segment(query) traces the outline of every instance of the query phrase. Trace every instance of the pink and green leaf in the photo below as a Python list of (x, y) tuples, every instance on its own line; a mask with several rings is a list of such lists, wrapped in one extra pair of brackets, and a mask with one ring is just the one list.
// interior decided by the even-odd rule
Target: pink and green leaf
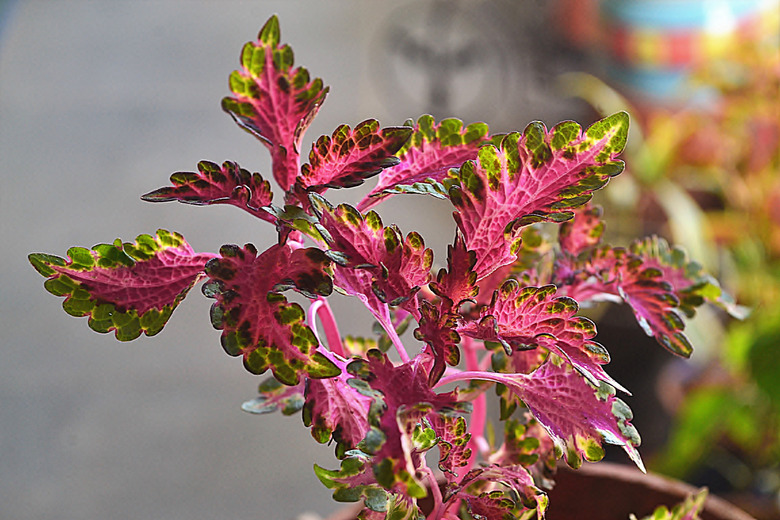
[(329, 136), (323, 135), (312, 146), (309, 156), (309, 162), (302, 166), (300, 175), (297, 180), (298, 186), (303, 190), (314, 190), (321, 193), (326, 188), (347, 188), (362, 184), (364, 180), (378, 174), (384, 169), (398, 164), (399, 160), (395, 155), (408, 139), (413, 131), (408, 127), (395, 127), (381, 128), (377, 120), (370, 119), (358, 124), (353, 130), (346, 124), (341, 125)]
[(504, 443), (490, 455), (489, 461), (501, 466), (520, 464), (528, 470), (537, 486), (550, 489), (555, 485), (552, 479), (556, 470), (557, 460), (556, 460), (554, 443), (549, 435), (530, 414), (527, 410), (522, 420), (510, 418), (504, 422)]
[(357, 378), (350, 383), (376, 401), (369, 414), (369, 421), (374, 428), (375, 441), (362, 448), (373, 455), (373, 470), (378, 483), (388, 490), (419, 498), (426, 495), (425, 485), (415, 476), (422, 462), (423, 451), (431, 446), (428, 442), (423, 448), (415, 442), (417, 430), (423, 422), (424, 418), (438, 415), (443, 411), (462, 410), (464, 405), (458, 402), (456, 392), (437, 394), (428, 385), (428, 364), (420, 357), (396, 367), (382, 352), (374, 350), (368, 353), (367, 359), (358, 359), (349, 364), (347, 370)]
[[(432, 251), (426, 248), (420, 235), (413, 232), (404, 237), (396, 226), (384, 227), (378, 214), (372, 211), (364, 215), (346, 203), (334, 208), (321, 197), (311, 196), (320, 221), (319, 227), (323, 230), (331, 252), (336, 252), (342, 260), (334, 266), (334, 282), (349, 293), (364, 295), (370, 304), (374, 306), (374, 298), (385, 304), (400, 305), (411, 302), (406, 306), (411, 313), (416, 311), (410, 300), (415, 293), (430, 280), (430, 269), (433, 257)], [(378, 310), (370, 307), (373, 312)]]
[(469, 442), (472, 436), (469, 432), (465, 418), (461, 416), (437, 416), (431, 420), (432, 426), (438, 437), (439, 457), (438, 467), (443, 473), (448, 482), (452, 483), (458, 476), (459, 468), (467, 466), (472, 455), (472, 450), (469, 446)]
[(583, 132), (579, 125), (569, 121), (561, 123), (549, 131), (539, 122), (531, 123), (522, 134), (514, 133), (505, 136), (499, 145), (487, 144), (479, 149), (476, 160), (467, 161), (456, 171), (457, 184), (448, 192), (456, 211), (454, 217), (466, 240), (467, 249), (477, 252), (476, 269), (479, 279), (498, 268), (514, 261), (520, 242), (519, 229), (531, 223), (543, 221), (563, 222), (574, 216), (571, 210), (591, 200), (592, 192), (599, 189), (623, 170), (623, 163), (614, 159), (623, 149), (627, 137), (628, 115), (623, 111), (597, 122)]
[(684, 332), (685, 322), (678, 310), (679, 300), (672, 285), (665, 279), (663, 271), (657, 267), (647, 266), (642, 258), (631, 253), (624, 248), (603, 246), (592, 251), (588, 258), (583, 261), (571, 263), (565, 260), (560, 265), (561, 271), (565, 276), (559, 283), (563, 292), (581, 302), (619, 299), (631, 307), (638, 322), (644, 331), (670, 352), (685, 357), (690, 357), (693, 347)]
[(388, 500), (386, 511), (382, 512), (373, 511), (369, 508), (365, 509), (358, 514), (357, 520), (421, 520), (423, 516), (415, 500), (397, 493), (390, 493)]
[(568, 464), (575, 468), (581, 466), (582, 460), (597, 461), (603, 457), (602, 441), (621, 446), (640, 469), (645, 470), (636, 447), (640, 444), (639, 435), (631, 423), (632, 413), (626, 404), (614, 395), (615, 389), (603, 382), (597, 388), (567, 363), (549, 359), (532, 374), (508, 374), (492, 379), (507, 386), (527, 407), (552, 438), (559, 450), (564, 453)]
[[(491, 367), (493, 371), (502, 373), (513, 374), (519, 373), (524, 374), (529, 374), (538, 368), (546, 359), (549, 354), (547, 350), (540, 348), (516, 351), (508, 355), (499, 343), (493, 343), (487, 342), (493, 352), (491, 356)], [(519, 406), (523, 406), (505, 386), (498, 386), (495, 393), (500, 399), (499, 404), (500, 420), (508, 420)]]
[(480, 492), (475, 496), (464, 493), (459, 497), (464, 500), (469, 514), (472, 518), (477, 518), (489, 520), (508, 520), (527, 517), (522, 513), (528, 509), (514, 501), (506, 492), (499, 490)]
[(447, 301), (447, 310), (453, 308), (457, 310), (462, 303), (476, 297), (479, 293), (480, 288), (477, 284), (477, 274), (473, 269), (476, 263), (476, 253), (467, 250), (463, 236), (457, 232), (454, 243), (448, 246), (447, 269), (441, 269), (438, 273), (436, 279), (429, 284), (430, 289), (438, 296)]
[(252, 173), (242, 168), (236, 163), (228, 161), (221, 166), (207, 161), (202, 161), (198, 163), (198, 172), (177, 172), (171, 175), (170, 180), (173, 185), (157, 189), (142, 196), (142, 200), (153, 202), (177, 201), (195, 205), (230, 204), (245, 210), (253, 215), (275, 224), (275, 217), (263, 208), (270, 206), (273, 196), (269, 182), (263, 179), (259, 173)]
[(464, 500), (471, 515), (491, 520), (506, 520), (519, 517), (520, 514), (529, 510), (535, 510), (538, 518), (543, 519), (549, 502), (548, 496), (537, 487), (527, 469), (520, 465), (505, 466), (491, 465), (481, 468), (476, 468), (465, 475), (451, 498)]
[(635, 241), (628, 249), (601, 244), (600, 240), (603, 229), (600, 208), (586, 207), (577, 211), (575, 219), (561, 226), (559, 240), (564, 256), (557, 261), (554, 282), (561, 286), (563, 292), (581, 302), (604, 300), (621, 300), (630, 305), (640, 325), (647, 334), (653, 337), (668, 350), (680, 356), (689, 357), (693, 348), (684, 332), (685, 325), (683, 314), (692, 318), (697, 307), (707, 302), (717, 305), (739, 318), (745, 317), (745, 310), (734, 303), (732, 298), (721, 289), (716, 280), (706, 273), (698, 263), (690, 260), (682, 248), (672, 247), (662, 238), (655, 236)]
[(575, 217), (571, 220), (564, 223), (560, 226), (559, 237), (559, 241), (562, 251), (575, 257), (582, 253), (590, 250), (600, 244), (605, 227), (602, 218), (602, 209), (597, 206), (587, 205), (575, 212)]
[(317, 350), (319, 344), (315, 335), (305, 322), (305, 313), (300, 305), (288, 302), (281, 292), (291, 287), (307, 296), (328, 295), (332, 289), (332, 282), (325, 270), (330, 262), (322, 251), (314, 248), (294, 249), (287, 245), (274, 245), (258, 256), (255, 247), (249, 244), (243, 248), (236, 246), (223, 246), (220, 250), (221, 257), (211, 260), (206, 266), (206, 272), (211, 282), (204, 287), (204, 294), (217, 300), (211, 310), (212, 325), (222, 331), (221, 340), (222, 346), (229, 355), (243, 357), (245, 367), (252, 373), (261, 374), (270, 368), (277, 379), (287, 385), (297, 385), (303, 376), (318, 378), (334, 377), (340, 373), (339, 367)]
[(502, 344), (508, 354), (540, 347), (553, 351), (565, 358), (596, 385), (600, 381), (608, 382), (614, 386), (619, 386), (604, 370), (601, 366), (609, 362), (609, 355), (604, 347), (592, 340), (596, 334), (595, 324), (585, 317), (576, 315), (579, 309), (577, 302), (569, 297), (556, 295), (556, 287), (552, 285), (540, 287), (522, 287), (513, 279), (509, 279), (495, 292), (491, 303), (481, 310), (479, 319), (465, 323), (457, 331), (463, 335)]
[(381, 172), (377, 186), (357, 205), (363, 212), (394, 193), (428, 193), (442, 198), (446, 197), (446, 189), (438, 186), (447, 177), (449, 169), (460, 166), (464, 161), (475, 158), (478, 149), (488, 138), (488, 126), (484, 123), (473, 123), (464, 127), (462, 121), (453, 118), (441, 120), (437, 125), (431, 115), (422, 115), (414, 125), (411, 120), (405, 124), (413, 132), (411, 137), (397, 153), (400, 163)]
[(340, 470), (326, 470), (315, 464), (315, 473), (322, 483), (327, 487), (334, 490), (333, 497), (337, 502), (356, 502), (362, 499), (365, 507), (357, 516), (357, 520), (416, 520), (420, 519), (418, 506), (410, 497), (395, 493), (389, 493), (377, 484), (372, 474), (368, 457), (362, 453), (354, 450), (341, 463)]
[(621, 265), (619, 272), (620, 278), (617, 285), (619, 295), (632, 309), (638, 322), (647, 335), (653, 337), (665, 348), (675, 354), (688, 358), (694, 350), (684, 331), (685, 325), (683, 317), (678, 311), (679, 301), (674, 292), (674, 287), (664, 279), (664, 272), (658, 268), (646, 266), (642, 260), (635, 257)]
[(443, 312), (431, 302), (421, 300), (419, 310), (419, 327), (413, 332), (416, 339), (425, 343), (428, 347), (433, 358), (434, 362), (429, 374), (429, 382), (432, 386), (440, 379), (446, 369), (446, 365), (455, 366), (460, 362), (460, 351), (458, 345), (461, 339), (456, 329), (457, 325), (457, 314), (453, 312)]
[(38, 272), (47, 278), (44, 287), (55, 296), (64, 296), (63, 308), (68, 314), (78, 317), (86, 316), (90, 327), (97, 332), (106, 333), (114, 330), (117, 338), (122, 341), (134, 340), (143, 333), (149, 336), (159, 333), (176, 307), (202, 276), (206, 263), (217, 255), (194, 252), (181, 235), (158, 229), (156, 236), (139, 235), (133, 243), (124, 243), (117, 239), (111, 244), (99, 244), (90, 249), (75, 247), (68, 249), (68, 260), (52, 255), (37, 253), (29, 255), (29, 260)]
[(674, 289), (675, 294), (680, 301), (680, 309), (688, 317), (694, 317), (696, 308), (706, 302), (713, 304), (723, 309), (736, 318), (743, 319), (748, 315), (746, 309), (736, 304), (731, 296), (722, 289), (716, 279), (707, 273), (699, 263), (690, 259), (687, 253), (682, 247), (672, 246), (662, 238), (655, 235), (642, 240), (638, 240), (631, 244), (630, 251), (643, 259), (645, 266), (660, 269), (663, 273), (664, 279), (670, 283)]
[(368, 414), (372, 399), (360, 393), (346, 382), (352, 377), (346, 372), (346, 362), (339, 359), (331, 354), (329, 358), (341, 371), (340, 375), (332, 378), (322, 379), (309, 379), (306, 389), (303, 416), (304, 425), (312, 427), (312, 436), (320, 443), (326, 443), (333, 439), (348, 449), (355, 448), (365, 436), (369, 429)]
[(308, 71), (302, 67), (293, 68), (294, 58), (292, 49), (287, 44), (280, 44), (280, 33), (278, 17), (274, 16), (269, 19), (261, 30), (256, 41), (247, 43), (241, 52), (241, 70), (234, 71), (230, 76), (230, 89), (234, 96), (223, 98), (222, 107), (240, 126), (263, 142), (271, 153), (274, 179), (285, 191), (292, 185), (299, 171), (300, 147), (302, 136), (319, 109), (327, 94), (328, 90), (319, 78), (311, 80)]

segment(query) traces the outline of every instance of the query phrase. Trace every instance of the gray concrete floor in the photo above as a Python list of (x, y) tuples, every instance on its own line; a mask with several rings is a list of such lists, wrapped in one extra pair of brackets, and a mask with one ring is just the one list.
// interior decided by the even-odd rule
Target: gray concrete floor
[[(239, 411), (240, 402), (253, 397), (258, 379), (243, 371), (240, 361), (225, 356), (207, 317), (209, 303), (195, 289), (160, 335), (124, 344), (89, 330), (85, 320), (68, 317), (25, 259), (30, 251), (64, 255), (70, 245), (90, 246), (163, 228), (181, 231), (197, 251), (216, 251), (221, 244), (252, 242), (262, 247), (275, 239), (272, 228), (231, 207), (197, 208), (183, 205), (142, 203), (138, 195), (166, 184), (170, 172), (194, 169), (198, 160), (233, 160), (254, 171), (269, 172), (266, 150), (218, 108), (230, 71), (237, 67), (240, 50), (272, 13), (280, 14), (283, 41), (293, 45), (297, 61), (331, 86), (331, 94), (307, 137), (307, 143), (344, 121), (353, 125), (370, 116), (389, 126), (428, 111), (427, 80), (413, 64), (394, 58), (384, 37), (394, 28), (425, 38), (427, 27), (416, 12), (433, 2), (405, 3), (409, 17), (405, 22), (398, 4), (376, 1), (155, 1), (21, 0), (3, 14), (0, 55), (0, 240), (3, 250), (0, 314), (3, 336), (0, 352), (0, 519), (288, 519), (308, 510), (325, 515), (338, 507), (313, 474), (312, 463), (335, 469), (331, 447), (316, 445), (298, 418), (254, 417)], [(533, 83), (508, 65), (513, 43), (491, 44), (497, 30), (476, 30), (464, 22), (468, 17), (456, 20), (441, 38), (481, 34), (483, 50), (476, 71), (455, 70), (449, 99), (436, 110), (451, 110), (464, 120), (486, 119), (495, 130), (522, 129), (532, 117), (564, 118), (565, 107), (539, 93), (550, 89)], [(418, 199), (388, 203), (383, 213), (386, 223), (397, 220), (405, 232), (415, 229), (430, 237), (440, 265), (453, 233), (447, 205)], [(368, 317), (355, 303), (339, 302), (338, 312)], [(367, 332), (369, 328), (348, 317), (345, 332)], [(359, 191), (343, 198), (354, 203), (363, 192)]]

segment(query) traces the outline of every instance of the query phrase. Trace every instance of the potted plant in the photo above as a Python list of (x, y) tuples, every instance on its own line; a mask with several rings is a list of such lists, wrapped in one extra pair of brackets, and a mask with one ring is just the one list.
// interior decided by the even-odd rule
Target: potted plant
[[(292, 48), (280, 42), (279, 20), (273, 16), (241, 53), (241, 69), (230, 74), (231, 95), (221, 105), (240, 127), (257, 137), (271, 152), (273, 179), (285, 195), (275, 204), (270, 182), (233, 162), (199, 162), (197, 171), (173, 173), (170, 185), (143, 195), (144, 201), (234, 205), (275, 227), (279, 240), (264, 249), (251, 245), (225, 245), (216, 253), (195, 252), (179, 233), (162, 230), (135, 239), (68, 249), (67, 258), (37, 252), (28, 256), (50, 292), (62, 298), (66, 313), (87, 318), (90, 328), (126, 341), (159, 333), (181, 301), (200, 280), (204, 295), (215, 300), (209, 315), (227, 353), (240, 358), (250, 373), (272, 375), (259, 385), (259, 397), (244, 404), (245, 411), (299, 413), (317, 442), (334, 444), (339, 468), (314, 470), (338, 501), (359, 502), (359, 518), (489, 519), (545, 517), (558, 458), (574, 468), (604, 456), (603, 443), (619, 445), (643, 471), (631, 410), (616, 394), (628, 391), (605, 372), (610, 354), (597, 342), (594, 322), (579, 314), (580, 305), (606, 300), (628, 303), (644, 331), (675, 355), (689, 357), (693, 347), (684, 332), (685, 318), (706, 302), (729, 309), (733, 302), (684, 252), (658, 237), (641, 238), (625, 248), (604, 243), (601, 210), (588, 204), (592, 194), (624, 169), (619, 158), (627, 139), (628, 115), (621, 111), (584, 128), (569, 120), (548, 128), (536, 121), (520, 132), (492, 135), (485, 124), (422, 116), (401, 126), (383, 128), (372, 118), (316, 139), (307, 156), (301, 154), (304, 133), (325, 99), (329, 88), (294, 63)], [(395, 225), (385, 225), (373, 206), (399, 194), (422, 194), (450, 200), (456, 227), (442, 268), (432, 275), (433, 253), (415, 231), (404, 236)], [(360, 299), (381, 330), (378, 338), (341, 337), (328, 300), (335, 292)], [(356, 186), (376, 175), (377, 185), (357, 206), (331, 204), (332, 190)], [(498, 441), (487, 415), (487, 391), (498, 393), (503, 435)], [(703, 497), (684, 505), (695, 515)], [(301, 295), (297, 304), (285, 295), (290, 288)]]

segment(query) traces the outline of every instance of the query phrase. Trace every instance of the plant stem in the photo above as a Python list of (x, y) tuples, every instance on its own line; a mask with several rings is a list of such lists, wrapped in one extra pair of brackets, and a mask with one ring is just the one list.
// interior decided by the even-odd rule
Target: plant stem
[(319, 297), (310, 307), (310, 313), (309, 322), (316, 335), (315, 320), (318, 315), (321, 322), (327, 341), (329, 349), (334, 353), (342, 357), (346, 357), (344, 348), (335, 318), (326, 298)]
[(428, 478), (431, 491), (434, 501), (434, 505), (431, 512), (428, 516), (428, 520), (437, 520), (441, 518), (443, 505), (442, 495), (436, 478), (431, 468), (426, 465), (423, 469)]
[[(472, 468), (476, 460), (477, 453), (482, 451), (479, 446), (485, 443), (479, 441), (484, 439), (484, 429), (486, 424), (487, 408), (486, 395), (482, 391), (473, 402), (473, 406), (472, 419), (469, 424), (469, 432), (472, 436), (468, 444), (472, 451), (472, 454), (463, 470), (466, 474)], [(466, 336), (463, 344), (465, 356), (466, 367), (473, 370), (479, 368), (479, 361), (473, 340)]]
[(501, 378), (501, 374), (498, 374), (486, 371), (462, 371), (464, 372), (450, 374), (443, 377), (437, 382), (434, 388), (437, 388), (446, 384), (459, 381), (469, 381), (475, 379), (490, 381), (498, 383), (504, 383)]
[(410, 358), (404, 346), (399, 337), (391, 320), (387, 320), (381, 319), (380, 322), (387, 333), (389, 337), (396, 349), (401, 359), (402, 363), (406, 363), (410, 361)]

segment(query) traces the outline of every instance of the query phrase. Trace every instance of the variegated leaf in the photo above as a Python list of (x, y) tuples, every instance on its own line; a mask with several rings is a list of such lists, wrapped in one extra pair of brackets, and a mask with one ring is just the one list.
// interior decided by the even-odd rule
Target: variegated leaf
[(599, 244), (604, 230), (604, 223), (601, 219), (602, 213), (602, 209), (597, 206), (587, 206), (575, 212), (575, 218), (562, 224), (560, 228), (559, 237), (559, 241), (561, 248), (564, 252), (576, 257), (582, 253), (591, 249)]
[[(519, 518), (522, 513), (535, 510), (537, 518), (544, 519), (546, 510), (549, 502), (547, 495), (537, 487), (527, 469), (519, 465), (504, 466), (491, 465), (474, 469), (464, 476), (453, 494), (453, 499), (464, 499), (471, 514), (489, 520), (506, 520), (512, 518)], [(479, 491), (476, 495), (472, 493)]]
[(430, 349), (430, 353), (435, 361), (429, 375), (429, 385), (434, 385), (441, 377), (446, 369), (446, 365), (455, 366), (460, 362), (460, 351), (458, 345), (460, 341), (460, 337), (456, 330), (457, 324), (457, 314), (453, 312), (442, 312), (440, 308), (429, 302), (422, 300), (419, 306), (419, 327), (413, 332), (416, 339), (425, 343)]
[(507, 374), (491, 379), (506, 385), (526, 405), (537, 420), (547, 431), (560, 451), (565, 454), (568, 465), (577, 468), (584, 460), (597, 461), (603, 457), (602, 441), (621, 446), (640, 469), (645, 470), (636, 447), (640, 444), (639, 434), (630, 422), (632, 414), (628, 406), (614, 395), (614, 388), (602, 382), (597, 388), (568, 364), (558, 359), (549, 359), (532, 374)]
[(690, 259), (687, 252), (681, 246), (672, 246), (663, 238), (656, 236), (652, 236), (633, 242), (629, 248), (632, 253), (642, 258), (645, 266), (660, 269), (663, 273), (664, 280), (670, 283), (674, 289), (675, 294), (680, 301), (680, 309), (687, 317), (694, 317), (696, 308), (706, 302), (713, 304), (725, 310), (735, 318), (742, 319), (747, 316), (747, 310), (735, 303), (732, 297), (721, 288), (717, 280), (703, 269), (702, 265)]
[(170, 179), (173, 186), (163, 187), (143, 195), (141, 199), (150, 202), (165, 202), (174, 200), (193, 205), (228, 204), (234, 205), (264, 220), (275, 223), (275, 217), (263, 208), (270, 205), (273, 196), (269, 182), (263, 179), (259, 173), (252, 173), (242, 168), (237, 163), (226, 161), (222, 166), (206, 161), (200, 161), (198, 165), (198, 172), (177, 172), (171, 175)]
[(475, 252), (466, 250), (465, 242), (461, 234), (457, 232), (453, 245), (448, 246), (447, 269), (440, 269), (435, 281), (429, 284), (431, 290), (439, 297), (448, 300), (447, 310), (453, 308), (457, 309), (464, 301), (474, 298), (478, 295), (480, 288), (476, 283), (477, 275), (473, 269), (476, 262)]
[(404, 238), (397, 226), (384, 227), (378, 214), (372, 211), (364, 215), (350, 205), (342, 204), (334, 208), (321, 197), (311, 196), (333, 258), (340, 260), (334, 268), (334, 283), (352, 295), (363, 295), (363, 299), (378, 318), (385, 312), (376, 308), (376, 300), (389, 305), (400, 305), (414, 313), (418, 311), (410, 300), (419, 289), (429, 281), (433, 254), (430, 249), (426, 249), (421, 236), (413, 231)]
[(480, 148), (477, 159), (465, 162), (456, 173), (458, 184), (451, 188), (449, 194), (456, 211), (455, 219), (466, 240), (467, 248), (476, 252), (478, 278), (482, 278), (498, 268), (514, 261), (520, 243), (519, 228), (535, 222), (546, 221), (563, 222), (574, 216), (571, 210), (587, 202), (594, 191), (604, 186), (609, 179), (623, 171), (623, 163), (614, 159), (623, 149), (627, 137), (628, 115), (620, 112), (595, 123), (584, 132), (576, 123), (568, 121), (559, 124), (549, 131), (539, 122), (531, 123), (522, 134), (514, 133), (505, 136), (499, 145), (488, 144)]
[[(488, 138), (488, 126), (484, 123), (473, 123), (464, 127), (462, 121), (452, 118), (442, 120), (437, 124), (431, 115), (422, 115), (412, 127), (412, 120), (406, 122), (413, 134), (397, 154), (400, 161), (397, 165), (380, 173), (378, 185), (357, 206), (363, 212), (394, 193), (424, 193), (429, 179), (435, 183), (444, 179), (451, 168), (460, 166), (464, 161), (475, 158), (477, 150)], [(414, 188), (415, 183), (421, 183), (419, 190)], [(442, 189), (441, 197), (446, 196), (446, 191)]]
[(309, 156), (309, 162), (303, 165), (297, 182), (302, 191), (313, 189), (321, 193), (326, 188), (340, 188), (360, 185), (367, 179), (379, 173), (385, 168), (398, 164), (399, 159), (394, 155), (410, 137), (412, 130), (407, 127), (395, 127), (381, 128), (376, 120), (370, 119), (358, 124), (353, 130), (346, 124), (340, 125), (331, 136), (321, 136), (312, 146)]
[(490, 455), (489, 461), (500, 466), (513, 465), (521, 465), (528, 470), (537, 486), (550, 490), (554, 485), (553, 477), (556, 471), (557, 461), (554, 442), (549, 435), (527, 410), (521, 419), (507, 419), (504, 423), (504, 443)]
[(273, 377), (269, 377), (259, 385), (258, 390), (259, 396), (242, 404), (242, 410), (254, 414), (264, 414), (273, 412), (280, 409), (283, 415), (291, 415), (300, 411), (304, 405), (304, 391), (305, 383), (303, 382), (293, 386), (288, 386), (281, 383)]
[(294, 60), (293, 50), (287, 44), (280, 44), (279, 20), (273, 15), (261, 30), (256, 41), (246, 43), (241, 54), (241, 69), (230, 74), (230, 89), (235, 96), (223, 98), (222, 107), (240, 126), (263, 142), (271, 153), (274, 179), (285, 191), (292, 185), (299, 171), (300, 145), (303, 134), (318, 111), (328, 92), (319, 78), (311, 80), (308, 72), (304, 67), (293, 68)]
[(139, 235), (133, 243), (124, 243), (118, 239), (111, 244), (99, 244), (90, 249), (75, 247), (68, 249), (68, 260), (52, 255), (37, 253), (29, 255), (29, 260), (38, 272), (47, 278), (44, 287), (55, 296), (64, 296), (63, 308), (68, 314), (78, 317), (87, 316), (89, 325), (94, 330), (103, 334), (113, 330), (120, 341), (130, 341), (144, 333), (150, 337), (160, 332), (173, 311), (203, 274), (205, 264), (217, 255), (206, 253), (195, 253), (180, 234), (158, 229), (156, 236)]
[(420, 467), (424, 450), (431, 447), (433, 443), (428, 443), (422, 448), (414, 441), (425, 417), (463, 409), (464, 405), (457, 400), (457, 392), (436, 394), (428, 385), (428, 366), (423, 357), (419, 356), (407, 363), (396, 366), (383, 354), (376, 349), (368, 352), (367, 359), (358, 359), (348, 365), (347, 370), (357, 378), (349, 383), (374, 399), (376, 405), (371, 408), (369, 420), (373, 428), (367, 438), (375, 437), (374, 441), (366, 444), (365, 450), (372, 454), (374, 474), (379, 484), (389, 491), (401, 493), (411, 497), (421, 498), (426, 495), (425, 486), (418, 478), (417, 471)]
[(372, 399), (360, 393), (346, 382), (352, 377), (346, 372), (346, 362), (336, 358), (333, 354), (325, 353), (329, 358), (342, 372), (339, 376), (320, 380), (314, 379), (309, 380), (306, 388), (303, 415), (304, 424), (311, 427), (312, 435), (319, 443), (329, 443), (332, 438), (346, 449), (354, 449), (365, 436), (369, 429), (368, 414)]
[(286, 385), (297, 385), (303, 375), (314, 378), (326, 378), (338, 375), (341, 371), (333, 362), (317, 350), (319, 344), (315, 335), (305, 323), (305, 312), (297, 303), (289, 303), (281, 292), (291, 287), (308, 296), (331, 294), (332, 282), (324, 269), (330, 262), (319, 249), (293, 249), (287, 245), (274, 245), (258, 256), (255, 247), (249, 244), (243, 248), (227, 245), (220, 249), (221, 258), (212, 259), (205, 268), (210, 281), (204, 288), (204, 294), (217, 300), (211, 311), (212, 325), (222, 331), (221, 341), (223, 347), (229, 355), (243, 357), (245, 367), (252, 373), (261, 374), (270, 368), (277, 379)]
[(561, 291), (580, 302), (603, 301), (623, 301), (631, 307), (638, 322), (645, 332), (668, 350), (680, 356), (689, 357), (694, 349), (684, 332), (685, 322), (678, 309), (679, 301), (671, 284), (665, 280), (662, 269), (647, 266), (641, 257), (632, 254), (624, 248), (603, 245), (591, 251), (586, 257), (579, 260), (561, 259), (553, 281), (561, 287)]
[(467, 465), (472, 455), (472, 449), (468, 446), (472, 435), (468, 431), (466, 420), (461, 416), (456, 417), (450, 416), (439, 416), (431, 419), (432, 427), (438, 436), (439, 458), (439, 468), (443, 473), (448, 482), (452, 483), (459, 477), (458, 473), (459, 469)]
[(354, 449), (342, 461), (339, 470), (326, 470), (315, 463), (314, 470), (316, 475), (327, 488), (334, 490), (333, 499), (339, 502), (356, 502), (363, 499), (365, 505), (368, 509), (381, 513), (388, 510), (389, 493), (377, 484), (371, 469), (370, 458), (364, 453)]
[(517, 350), (521, 351), (541, 347), (554, 351), (566, 359), (596, 385), (601, 380), (620, 387), (603, 369), (602, 365), (609, 362), (609, 356), (605, 348), (593, 340), (596, 334), (595, 324), (585, 317), (576, 315), (579, 309), (577, 302), (569, 297), (556, 296), (556, 288), (552, 285), (540, 287), (522, 287), (513, 279), (509, 279), (496, 291), (490, 304), (481, 310), (479, 321), (468, 322), (458, 328), (460, 334), (480, 339), (502, 343), (508, 355)]

